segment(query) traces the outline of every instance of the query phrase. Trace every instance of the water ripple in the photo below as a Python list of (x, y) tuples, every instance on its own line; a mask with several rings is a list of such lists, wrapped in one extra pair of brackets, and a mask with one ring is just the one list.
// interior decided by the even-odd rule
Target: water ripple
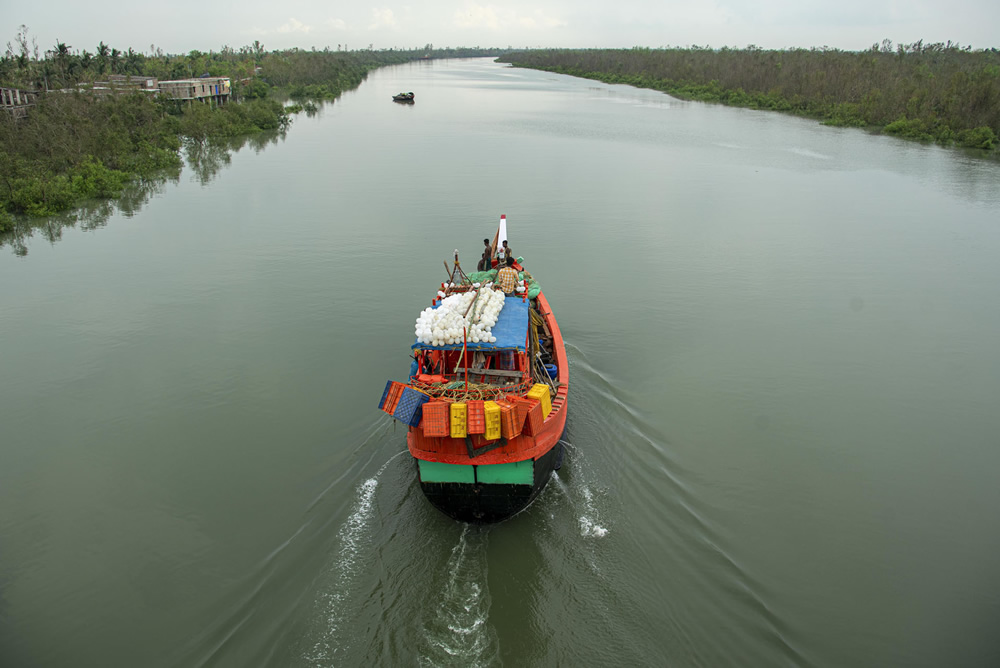
[(498, 643), (495, 630), (487, 623), (491, 601), (487, 584), (487, 570), (486, 561), (488, 529), (478, 530), (464, 524), (458, 542), (453, 548), (445, 568), (446, 582), (438, 593), (440, 601), (434, 613), (424, 626), (420, 641), (421, 646), (417, 663), (422, 666), (487, 666), (499, 664)]

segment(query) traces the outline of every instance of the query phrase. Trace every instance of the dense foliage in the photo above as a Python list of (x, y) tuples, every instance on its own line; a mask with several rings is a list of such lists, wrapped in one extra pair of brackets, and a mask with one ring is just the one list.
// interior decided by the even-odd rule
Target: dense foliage
[(136, 92), (123, 96), (96, 97), (81, 93), (46, 95), (26, 118), (16, 120), (8, 114), (0, 114), (0, 207), (10, 212), (44, 215), (69, 208), (81, 199), (116, 196), (133, 176), (148, 175), (162, 168), (177, 164), (180, 142), (176, 132), (177, 124), (168, 123), (159, 104), (148, 96)]
[(1000, 50), (974, 50), (949, 43), (894, 45), (887, 40), (861, 53), (824, 49), (765, 50), (752, 46), (745, 49), (680, 48), (613, 50), (540, 50), (508, 54), (500, 59), (513, 65), (660, 90), (681, 98), (717, 102), (735, 106), (784, 111), (817, 118), (833, 125), (881, 128), (885, 133), (985, 149), (996, 148), (1000, 134)]
[(226, 45), (218, 52), (193, 50), (186, 54), (170, 55), (152, 45), (148, 54), (131, 49), (121, 50), (101, 42), (91, 51), (79, 49), (60, 41), (46, 50), (40, 47), (23, 24), (0, 59), (0, 85), (34, 91), (47, 91), (107, 80), (109, 75), (132, 75), (169, 80), (195, 78), (203, 76), (226, 76), (232, 80), (237, 98), (261, 97), (267, 86), (324, 85), (335, 91), (350, 90), (362, 82), (369, 71), (381, 66), (424, 58), (446, 58), (498, 56), (500, 49), (454, 48), (434, 49), (430, 43), (421, 49), (401, 50), (348, 50), (340, 44), (336, 49), (267, 51), (259, 41), (236, 49)]
[[(42, 55), (23, 25), (0, 61), (0, 85), (38, 92), (38, 102), (23, 119), (0, 113), (0, 233), (13, 227), (12, 214), (47, 215), (70, 208), (88, 199), (118, 197), (128, 183), (146, 178), (161, 169), (180, 165), (180, 149), (185, 142), (225, 144), (227, 139), (264, 130), (284, 129), (289, 122), (289, 111), (316, 109), (309, 101), (286, 110), (272, 95), (277, 88), (298, 100), (332, 100), (344, 91), (357, 87), (373, 68), (427, 56), (425, 51), (265, 51), (259, 41), (236, 50), (226, 46), (219, 52), (168, 55), (152, 46), (150, 55), (113, 48), (101, 42), (93, 53), (59, 42)], [(219, 105), (171, 101), (124, 89), (110, 95), (101, 83), (114, 73), (166, 80), (224, 75), (231, 79), (234, 103)], [(474, 50), (466, 55), (485, 55)]]

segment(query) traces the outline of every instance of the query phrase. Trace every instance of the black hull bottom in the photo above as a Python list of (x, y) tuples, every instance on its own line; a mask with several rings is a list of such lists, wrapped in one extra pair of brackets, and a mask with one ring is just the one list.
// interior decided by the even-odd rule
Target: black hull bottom
[(421, 487), (428, 500), (439, 510), (455, 520), (477, 524), (494, 523), (508, 519), (530, 505), (546, 485), (557, 463), (561, 464), (563, 444), (559, 442), (533, 464), (533, 485), (516, 484), (451, 483), (421, 482)]

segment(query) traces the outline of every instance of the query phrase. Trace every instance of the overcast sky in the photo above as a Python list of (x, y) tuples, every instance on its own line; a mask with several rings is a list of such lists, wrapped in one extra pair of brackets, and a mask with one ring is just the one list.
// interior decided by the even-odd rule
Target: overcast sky
[(167, 2), (123, 2), (119, 0), (0, 0), (1, 43), (13, 42), (19, 26), (24, 24), (43, 52), (59, 41), (93, 52), (100, 41), (124, 51), (130, 47), (148, 54), (152, 44), (168, 53), (217, 50), (226, 45), (236, 48), (259, 40), (267, 50), (300, 47), (394, 48), (462, 46), (537, 47), (727, 46), (742, 47), (753, 44), (766, 48), (827, 46), (856, 51), (888, 38), (896, 43), (953, 41), (979, 49), (1000, 46), (1000, 0), (668, 0), (654, 1), (632, 0), (411, 0), (375, 0), (349, 3), (332, 0), (171, 0)]

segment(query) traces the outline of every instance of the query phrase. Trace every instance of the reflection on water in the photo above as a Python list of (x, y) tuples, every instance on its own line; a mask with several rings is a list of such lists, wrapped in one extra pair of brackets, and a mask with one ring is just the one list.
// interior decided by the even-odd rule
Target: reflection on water
[(201, 185), (206, 185), (224, 168), (230, 164), (232, 155), (248, 145), (258, 154), (269, 145), (276, 144), (285, 138), (285, 131), (273, 131), (238, 137), (198, 140), (189, 138), (184, 140), (183, 150), (187, 165), (191, 169)]
[[(37, 234), (52, 244), (61, 240), (64, 228), (79, 226), (80, 230), (91, 231), (104, 227), (113, 214), (118, 213), (131, 218), (155, 195), (163, 194), (168, 183), (178, 183), (184, 167), (166, 169), (152, 177), (138, 179), (128, 185), (117, 199), (87, 201), (74, 210), (43, 218), (17, 217), (12, 231), (0, 235), (0, 247), (9, 246), (15, 255), (22, 257), (28, 255), (28, 242)], [(246, 136), (198, 141), (185, 138), (183, 149), (186, 166), (193, 171), (200, 184), (207, 185), (224, 168), (230, 164), (232, 155), (248, 145), (256, 154), (286, 138), (284, 131), (269, 131)]]

